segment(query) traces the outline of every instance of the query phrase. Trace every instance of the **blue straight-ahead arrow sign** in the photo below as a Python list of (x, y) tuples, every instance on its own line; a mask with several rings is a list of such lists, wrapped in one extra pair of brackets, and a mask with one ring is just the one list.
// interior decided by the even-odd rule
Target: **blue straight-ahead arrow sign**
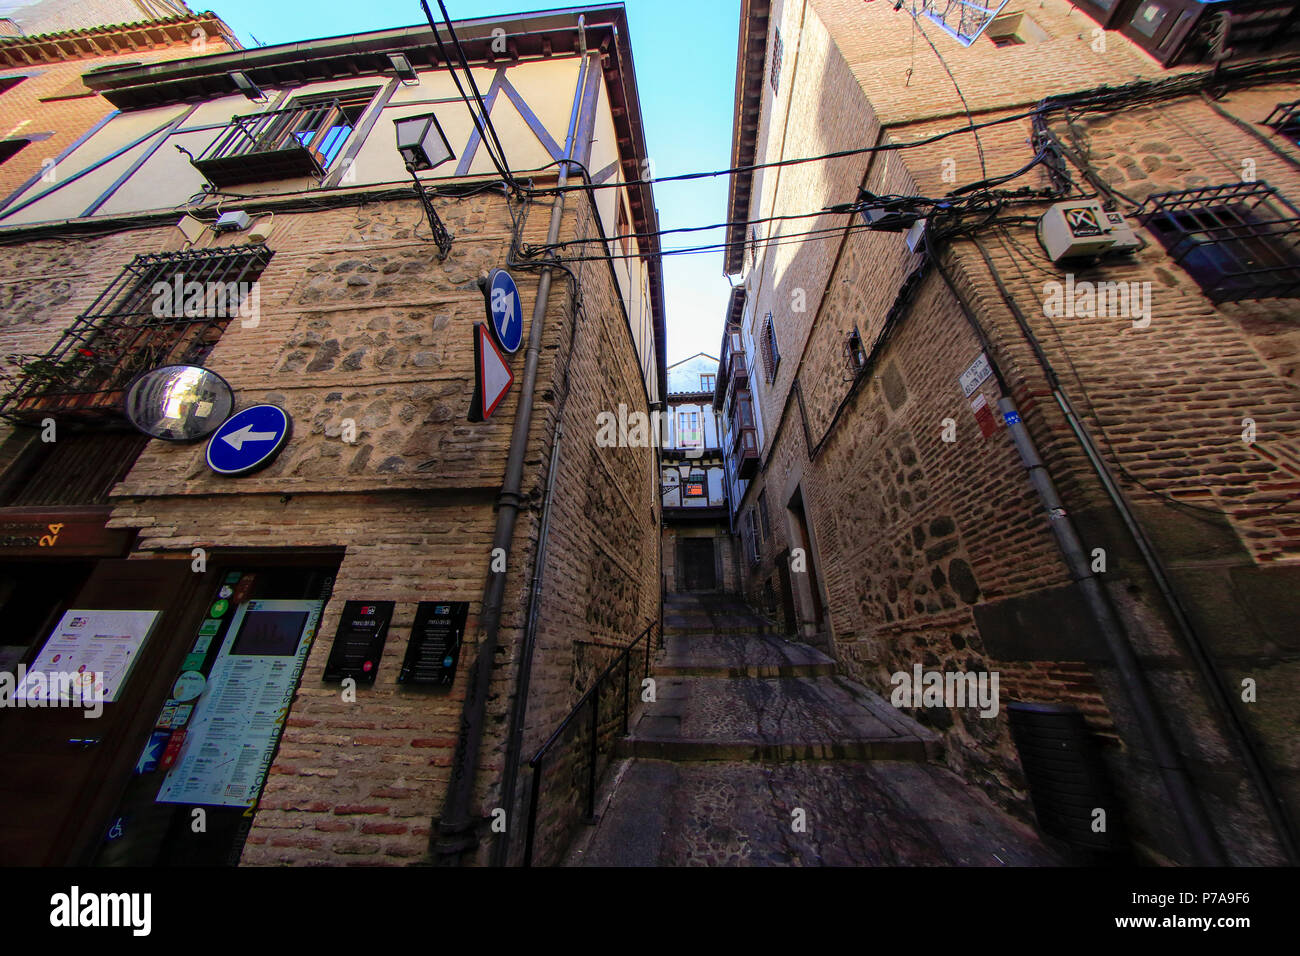
[(484, 291), (488, 313), (496, 340), (507, 354), (515, 354), (522, 343), (523, 323), (522, 306), (518, 289), (512, 277), (505, 270), (492, 269), (484, 286)]

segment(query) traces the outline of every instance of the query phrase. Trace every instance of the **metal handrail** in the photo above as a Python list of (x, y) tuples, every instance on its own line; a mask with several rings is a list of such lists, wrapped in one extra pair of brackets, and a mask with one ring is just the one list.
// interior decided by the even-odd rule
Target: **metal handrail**
[(600, 690), (606, 680), (620, 665), (624, 665), (622, 734), (627, 737), (629, 730), (631, 651), (645, 641), (645, 677), (649, 678), (651, 653), (653, 645), (652, 635), (656, 628), (660, 628), (660, 645), (662, 650), (662, 615), (648, 624), (638, 636), (621, 650), (614, 660), (598, 676), (592, 686), (581, 698), (528, 762), (532, 772), (531, 790), (525, 844), (524, 866), (531, 868), (542, 775), (542, 763), (547, 754), (586, 706), (591, 703), (591, 737), (587, 795), (587, 820), (594, 820), (598, 743)]
[[(258, 113), (233, 116), (226, 129), (211, 142), (198, 158), (199, 162), (291, 148), (300, 148), (315, 154), (337, 118), (343, 115), (342, 107), (337, 99), (313, 103), (300, 104), (285, 108)], [(299, 133), (311, 131), (312, 136), (306, 143), (299, 137)], [(301, 126), (315, 126), (309, 130), (302, 130)]]

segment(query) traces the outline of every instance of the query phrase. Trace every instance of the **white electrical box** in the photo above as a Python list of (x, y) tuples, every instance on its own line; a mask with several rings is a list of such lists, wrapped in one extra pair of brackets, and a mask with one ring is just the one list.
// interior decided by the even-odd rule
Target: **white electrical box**
[(187, 214), (177, 223), (177, 227), (191, 244), (196, 242), (201, 238), (207, 227), (206, 223), (192, 216)]
[[(1107, 213), (1097, 200), (1082, 200), (1054, 204), (1041, 218), (1038, 225), (1038, 237), (1049, 257), (1055, 262), (1077, 257), (1090, 256), (1114, 250), (1118, 244), (1125, 243), (1121, 248), (1130, 249), (1137, 247), (1136, 237), (1119, 214)], [(1118, 224), (1112, 220), (1111, 216), (1118, 216)]]
[(266, 242), (270, 237), (273, 220), (263, 216), (253, 228), (249, 231), (249, 242), (262, 243)]
[(247, 229), (251, 222), (249, 215), (245, 212), (238, 210), (224, 213), (215, 221), (214, 228), (217, 232), (240, 231)]

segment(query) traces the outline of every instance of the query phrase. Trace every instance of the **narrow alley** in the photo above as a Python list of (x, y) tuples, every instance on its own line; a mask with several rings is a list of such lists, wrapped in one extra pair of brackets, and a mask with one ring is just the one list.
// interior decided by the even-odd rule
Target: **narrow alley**
[(1062, 862), (1026, 825), (1004, 814), (941, 764), (941, 739), (856, 683), (840, 675), (833, 660), (812, 647), (773, 636), (765, 620), (728, 595), (672, 593), (666, 600), (664, 648), (656, 663), (656, 702), (649, 704), (606, 776), (595, 826), (580, 829), (566, 863), (589, 866), (724, 865), (1050, 865)]

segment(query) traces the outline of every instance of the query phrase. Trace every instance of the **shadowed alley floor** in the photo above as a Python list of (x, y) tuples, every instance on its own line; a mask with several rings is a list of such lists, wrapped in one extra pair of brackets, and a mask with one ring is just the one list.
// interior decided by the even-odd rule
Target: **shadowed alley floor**
[(656, 701), (648, 706), (608, 770), (598, 802), (598, 823), (580, 830), (568, 854), (567, 865), (607, 866), (702, 865), (1052, 865), (1061, 862), (1030, 828), (1001, 811), (957, 775), (929, 760), (940, 754), (940, 738), (858, 684), (839, 676), (834, 661), (815, 649), (768, 634), (764, 621), (726, 597), (670, 595), (665, 608), (665, 648), (655, 665)]

